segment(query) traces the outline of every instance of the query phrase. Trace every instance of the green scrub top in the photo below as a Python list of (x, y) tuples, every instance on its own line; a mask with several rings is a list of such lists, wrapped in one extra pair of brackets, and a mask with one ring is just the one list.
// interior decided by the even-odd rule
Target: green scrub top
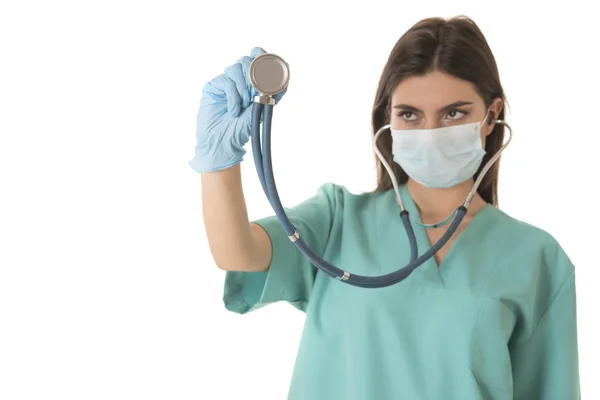
[[(515, 219), (488, 203), (457, 237), (439, 267), (434, 258), (429, 259), (402, 282), (385, 288), (371, 289), (358, 288), (333, 279), (314, 267), (290, 241), (274, 215), (254, 221), (266, 230), (272, 243), (272, 257), (269, 269), (264, 272), (226, 272), (223, 303), (229, 311), (244, 314), (272, 303), (284, 301), (305, 312), (306, 317), (287, 400), (368, 400), (407, 399), (580, 400), (574, 266), (556, 240), (543, 230)], [(393, 190), (377, 193), (352, 194), (343, 186), (327, 183), (312, 197), (286, 211), (293, 225), (311, 248), (329, 262), (351, 273), (374, 276), (395, 271), (408, 263), (410, 248)], [(418, 209), (403, 184), (399, 191), (413, 220), (421, 222)], [(431, 246), (424, 228), (413, 222), (420, 255)]]

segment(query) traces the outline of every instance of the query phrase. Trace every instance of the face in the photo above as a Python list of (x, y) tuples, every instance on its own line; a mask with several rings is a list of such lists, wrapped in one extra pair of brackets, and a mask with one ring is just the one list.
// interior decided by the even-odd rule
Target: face
[(396, 129), (432, 129), (475, 122), (482, 122), (481, 130), (482, 146), (484, 146), (486, 137), (492, 132), (495, 124), (488, 124), (488, 117), (496, 118), (502, 109), (502, 102), (501, 98), (496, 98), (489, 109), (486, 109), (483, 98), (477, 93), (475, 86), (471, 83), (439, 71), (435, 71), (422, 76), (412, 76), (403, 80), (393, 91), (390, 111), (391, 117), (391, 128)]

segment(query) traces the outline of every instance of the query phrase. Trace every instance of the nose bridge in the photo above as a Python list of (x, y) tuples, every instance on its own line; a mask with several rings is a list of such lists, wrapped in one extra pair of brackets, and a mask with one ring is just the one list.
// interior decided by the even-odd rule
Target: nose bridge
[(435, 129), (440, 127), (440, 122), (437, 117), (438, 116), (432, 115), (427, 115), (426, 114), (423, 128), (426, 129)]

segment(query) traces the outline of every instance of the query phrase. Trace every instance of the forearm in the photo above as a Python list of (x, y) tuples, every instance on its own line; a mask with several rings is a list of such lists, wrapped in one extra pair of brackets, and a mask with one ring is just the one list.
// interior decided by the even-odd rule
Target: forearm
[(223, 170), (201, 173), (202, 191), (203, 217), (210, 250), (215, 261), (219, 268), (226, 270), (253, 271), (265, 270), (268, 266), (271, 251), (269, 239), (265, 232), (259, 227), (249, 222), (242, 186), (240, 164)]

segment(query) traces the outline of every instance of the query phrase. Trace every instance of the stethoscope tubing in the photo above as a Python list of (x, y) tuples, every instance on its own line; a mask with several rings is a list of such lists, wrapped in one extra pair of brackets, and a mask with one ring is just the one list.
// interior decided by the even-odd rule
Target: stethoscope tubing
[[(271, 154), (271, 130), (273, 110), (273, 105), (253, 102), (252, 107), (251, 135), (253, 156), (256, 170), (264, 192), (268, 199), (286, 234), (299, 251), (317, 268), (329, 276), (342, 282), (353, 286), (365, 288), (380, 288), (393, 285), (404, 280), (418, 267), (432, 257), (447, 243), (458, 228), (467, 213), (466, 205), (459, 206), (448, 229), (441, 238), (419, 257), (417, 243), (414, 230), (411, 224), (408, 211), (401, 209), (400, 216), (408, 236), (411, 252), (408, 264), (394, 272), (378, 276), (368, 276), (352, 274), (335, 266), (323, 259), (307, 245), (286, 214), (280, 200), (274, 178)], [(262, 137), (260, 133), (261, 115), (263, 124)]]

